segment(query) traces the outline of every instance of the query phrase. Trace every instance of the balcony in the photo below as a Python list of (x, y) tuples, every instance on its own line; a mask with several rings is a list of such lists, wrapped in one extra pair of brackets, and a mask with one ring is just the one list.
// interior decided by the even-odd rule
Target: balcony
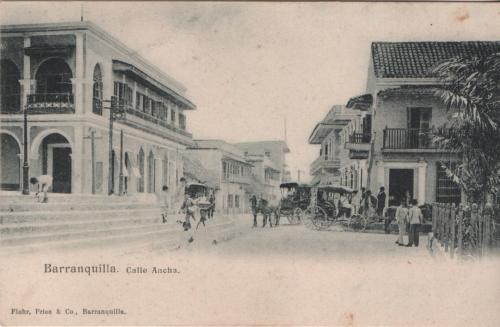
[(349, 137), (349, 141), (345, 143), (345, 148), (350, 150), (357, 151), (370, 151), (371, 133), (354, 133)]
[(310, 164), (310, 174), (313, 175), (320, 170), (324, 169), (325, 170), (332, 172), (335, 170), (340, 168), (341, 162), (339, 159), (328, 158), (324, 159), (326, 158), (324, 156), (320, 156)]
[(431, 139), (431, 129), (421, 129), (415, 128), (411, 129), (397, 128), (385, 128), (383, 135), (383, 150), (414, 150), (431, 149), (435, 149)]
[(69, 93), (42, 93), (38, 94), (31, 94), (27, 96), (27, 107), (29, 114), (49, 114), (74, 113), (74, 98), (73, 94)]
[[(168, 121), (144, 112), (135, 109), (129, 106), (126, 106), (125, 111), (126, 114), (122, 121), (125, 123), (130, 123), (133, 125), (145, 125), (140, 120), (162, 127), (164, 129), (184, 136), (192, 139), (192, 134), (188, 132), (181, 128), (172, 125)], [(149, 132), (153, 132), (149, 126), (145, 127)], [(141, 120), (134, 119), (134, 117), (140, 118)]]

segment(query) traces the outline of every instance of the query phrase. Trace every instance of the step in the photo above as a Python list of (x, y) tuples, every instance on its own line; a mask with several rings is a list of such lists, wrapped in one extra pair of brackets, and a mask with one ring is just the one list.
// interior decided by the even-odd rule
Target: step
[(59, 240), (75, 240), (103, 236), (131, 234), (158, 230), (162, 224), (158, 223), (159, 224), (141, 225), (140, 227), (136, 226), (131, 226), (110, 228), (90, 231), (67, 231), (60, 233), (47, 233), (19, 235), (0, 239), (0, 245), (5, 246), (20, 245), (32, 243), (40, 243)]
[(161, 218), (161, 211), (157, 208), (143, 208), (139, 209), (128, 209), (88, 210), (53, 211), (34, 211), (14, 212), (2, 213), (0, 216), (0, 225), (6, 224), (23, 223), (34, 223), (32, 224), (54, 221), (79, 221), (93, 219), (99, 217), (111, 219), (119, 219), (120, 217), (139, 216), (147, 216), (152, 215)]
[(103, 250), (105, 246), (120, 245), (120, 249), (131, 249), (135, 250), (156, 244), (156, 246), (168, 249), (173, 249), (179, 246), (179, 240), (182, 230), (172, 224), (165, 224), (160, 226), (156, 226), (156, 229), (152, 231), (143, 231), (126, 234), (119, 234), (89, 237), (81, 239), (59, 240), (52, 240), (41, 243), (27, 244), (21, 244), (5, 246), (0, 247), (0, 255), (5, 254), (44, 252), (54, 250), (68, 250), (73, 251), (77, 249), (84, 249), (98, 247)]
[(92, 210), (109, 209), (131, 209), (155, 206), (159, 207), (161, 205), (154, 203), (150, 203), (120, 202), (113, 201), (106, 203), (36, 203), (28, 203), (22, 204), (18, 203), (5, 205), (6, 204), (0, 204), (0, 215), (4, 213), (14, 212), (37, 211), (58, 211), (81, 210), (94, 209)]
[(110, 227), (111, 226), (136, 226), (155, 223), (161, 223), (161, 218), (157, 215), (152, 216), (138, 216), (123, 218), (91, 220), (85, 221), (61, 221), (37, 223), (13, 223), (0, 225), (0, 236), (3, 238), (7, 238), (13, 235), (25, 235), (29, 233), (31, 235), (38, 233), (69, 231), (72, 230), (85, 231), (96, 230)]
[[(119, 203), (157, 203), (157, 198), (155, 194), (138, 194), (122, 196), (110, 195), (112, 196), (103, 195), (81, 194), (62, 194), (52, 193), (48, 192), (48, 204), (53, 203), (108, 203), (112, 202)], [(0, 203), (3, 205), (37, 203), (37, 199), (34, 192), (29, 195), (22, 195), (16, 192), (15, 194), (7, 195), (4, 194), (0, 195)]]

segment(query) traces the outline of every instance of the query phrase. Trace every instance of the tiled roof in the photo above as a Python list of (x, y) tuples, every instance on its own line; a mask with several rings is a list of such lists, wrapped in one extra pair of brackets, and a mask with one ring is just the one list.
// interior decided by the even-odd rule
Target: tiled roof
[(374, 67), (374, 73), (377, 78), (425, 78), (432, 77), (430, 70), (438, 63), (451, 58), (459, 56), (486, 56), (500, 51), (500, 41), (469, 41), (465, 42), (376, 42), (372, 43), (372, 56)]

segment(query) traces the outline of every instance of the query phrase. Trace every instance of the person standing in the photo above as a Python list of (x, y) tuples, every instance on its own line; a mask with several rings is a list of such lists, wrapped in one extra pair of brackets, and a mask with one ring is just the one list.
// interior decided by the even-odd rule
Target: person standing
[(185, 211), (185, 220), (182, 225), (183, 225), (184, 231), (188, 231), (191, 227), (190, 218), (194, 220), (196, 220), (194, 216), (194, 205), (193, 201), (190, 197), (186, 192), (185, 197), (185, 199), (181, 208)]
[(215, 200), (214, 191), (212, 191), (209, 196), (210, 208), (209, 206), (208, 213), (208, 218), (211, 219), (213, 218), (213, 216), (215, 209)]
[(258, 207), (257, 209), (258, 203), (257, 198), (255, 194), (250, 198), (250, 202), (252, 214), (254, 219), (253, 222), (253, 227), (257, 227), (257, 219)]
[(37, 184), (37, 189), (36, 196), (38, 197), (40, 192), (43, 192), (43, 196), (42, 201), (38, 200), (43, 203), (48, 203), (48, 197), (47, 193), (50, 187), (51, 188), (52, 187), (53, 177), (49, 175), (42, 175), (38, 177), (32, 177), (29, 182), (33, 185)]
[(379, 191), (378, 195), (377, 196), (377, 214), (379, 218), (383, 217), (384, 208), (385, 208), (386, 197), (385, 188), (382, 186)]
[(395, 217), (396, 215), (396, 219), (398, 226), (398, 234), (399, 232), (398, 238), (396, 242), (399, 246), (404, 246), (404, 235), (406, 230), (406, 226), (408, 218), (408, 210), (406, 206), (406, 201), (403, 199), (400, 204), (401, 205), (397, 207)]
[(170, 207), (170, 196), (168, 190), (168, 186), (164, 185), (162, 188), (162, 191), (160, 195), (160, 203), (162, 214), (162, 222), (165, 223), (167, 222), (168, 211)]
[(422, 212), (421, 211), (417, 204), (418, 204), (417, 200), (413, 198), (411, 208), (409, 209), (408, 218), (410, 224), (409, 241), (406, 246), (410, 248), (414, 244), (417, 248), (419, 244), (419, 231), (423, 218)]

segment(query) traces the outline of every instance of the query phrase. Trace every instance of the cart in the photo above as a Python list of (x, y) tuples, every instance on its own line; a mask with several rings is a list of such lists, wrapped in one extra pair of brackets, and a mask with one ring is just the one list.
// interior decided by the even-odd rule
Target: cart
[(200, 215), (203, 219), (207, 219), (208, 212), (212, 205), (208, 200), (208, 198), (210, 187), (204, 184), (198, 183), (189, 183), (186, 185), (185, 192), (194, 202), (199, 209)]
[(300, 224), (303, 219), (303, 215), (304, 211), (308, 208), (310, 197), (310, 186), (306, 184), (301, 184), (294, 182), (289, 182), (280, 184), (281, 198), (279, 208), (279, 216), (285, 216), (290, 224)]
[(303, 215), (307, 218), (308, 223), (306, 225), (311, 228), (319, 230), (323, 230), (327, 229), (335, 223), (343, 225), (349, 226), (351, 219), (352, 209), (347, 207), (342, 206), (341, 201), (343, 201), (350, 204), (352, 201), (352, 197), (355, 191), (348, 187), (332, 185), (320, 185), (311, 187), (310, 201), (308, 206)]

